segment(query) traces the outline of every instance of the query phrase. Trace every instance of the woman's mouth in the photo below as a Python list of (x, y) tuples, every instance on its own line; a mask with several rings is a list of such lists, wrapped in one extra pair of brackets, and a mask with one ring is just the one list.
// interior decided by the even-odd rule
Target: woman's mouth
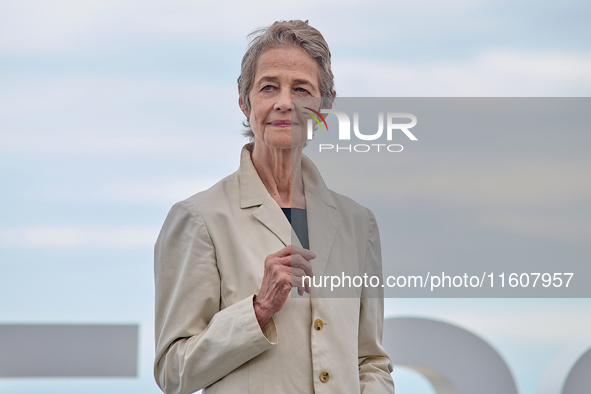
[(270, 122), (270, 125), (277, 127), (285, 128), (290, 127), (292, 126), (292, 122), (289, 120), (278, 120), (276, 121)]

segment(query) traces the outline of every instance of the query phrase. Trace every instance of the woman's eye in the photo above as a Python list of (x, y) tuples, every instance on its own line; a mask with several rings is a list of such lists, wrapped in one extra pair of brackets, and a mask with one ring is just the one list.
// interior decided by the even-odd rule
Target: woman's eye
[(271, 85), (267, 85), (263, 87), (263, 90), (265, 90), (269, 91), (273, 89), (274, 87)]
[(304, 88), (298, 87), (300, 88), (296, 88), (296, 91), (299, 93), (308, 93), (308, 91)]

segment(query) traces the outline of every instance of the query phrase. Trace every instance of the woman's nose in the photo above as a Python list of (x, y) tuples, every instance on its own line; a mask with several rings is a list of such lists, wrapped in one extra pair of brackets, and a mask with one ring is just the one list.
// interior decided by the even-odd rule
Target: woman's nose
[(283, 111), (290, 110), (292, 106), (291, 99), (291, 91), (288, 89), (281, 89), (278, 94), (274, 109)]

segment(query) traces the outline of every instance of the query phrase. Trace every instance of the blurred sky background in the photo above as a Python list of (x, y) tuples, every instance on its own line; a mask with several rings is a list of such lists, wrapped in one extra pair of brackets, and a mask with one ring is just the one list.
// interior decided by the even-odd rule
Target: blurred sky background
[[(137, 379), (0, 379), (0, 393), (159, 393), (152, 376), (153, 345), (153, 246), (167, 211), (173, 203), (208, 187), (238, 167), (243, 116), (238, 107), (236, 80), (249, 31), (281, 19), (306, 19), (322, 32), (331, 47), (337, 92), (342, 97), (365, 96), (587, 97), (591, 91), (591, 4), (583, 1), (466, 1), (300, 1), (292, 4), (267, 1), (244, 2), (158, 1), (14, 1), (0, 0), (0, 172), (3, 185), (0, 202), (0, 323), (135, 323), (140, 325), (139, 375)], [(587, 300), (483, 300), (389, 299), (386, 304), (386, 316), (422, 316), (440, 319), (468, 328), (490, 342), (505, 359), (516, 379), (520, 394), (533, 393), (544, 369), (559, 349), (591, 333), (591, 303)], [(397, 369), (398, 393), (429, 394), (434, 392), (421, 377), (403, 369)]]

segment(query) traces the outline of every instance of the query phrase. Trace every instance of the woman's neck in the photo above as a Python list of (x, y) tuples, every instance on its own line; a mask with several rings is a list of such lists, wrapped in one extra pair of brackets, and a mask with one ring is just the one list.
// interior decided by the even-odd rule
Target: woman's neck
[(304, 188), (301, 168), (302, 148), (298, 147), (291, 149), (277, 149), (269, 147), (260, 142), (254, 146), (251, 157), (255, 168), (258, 174), (270, 195), (272, 196), (281, 208), (305, 208), (305, 201)]

